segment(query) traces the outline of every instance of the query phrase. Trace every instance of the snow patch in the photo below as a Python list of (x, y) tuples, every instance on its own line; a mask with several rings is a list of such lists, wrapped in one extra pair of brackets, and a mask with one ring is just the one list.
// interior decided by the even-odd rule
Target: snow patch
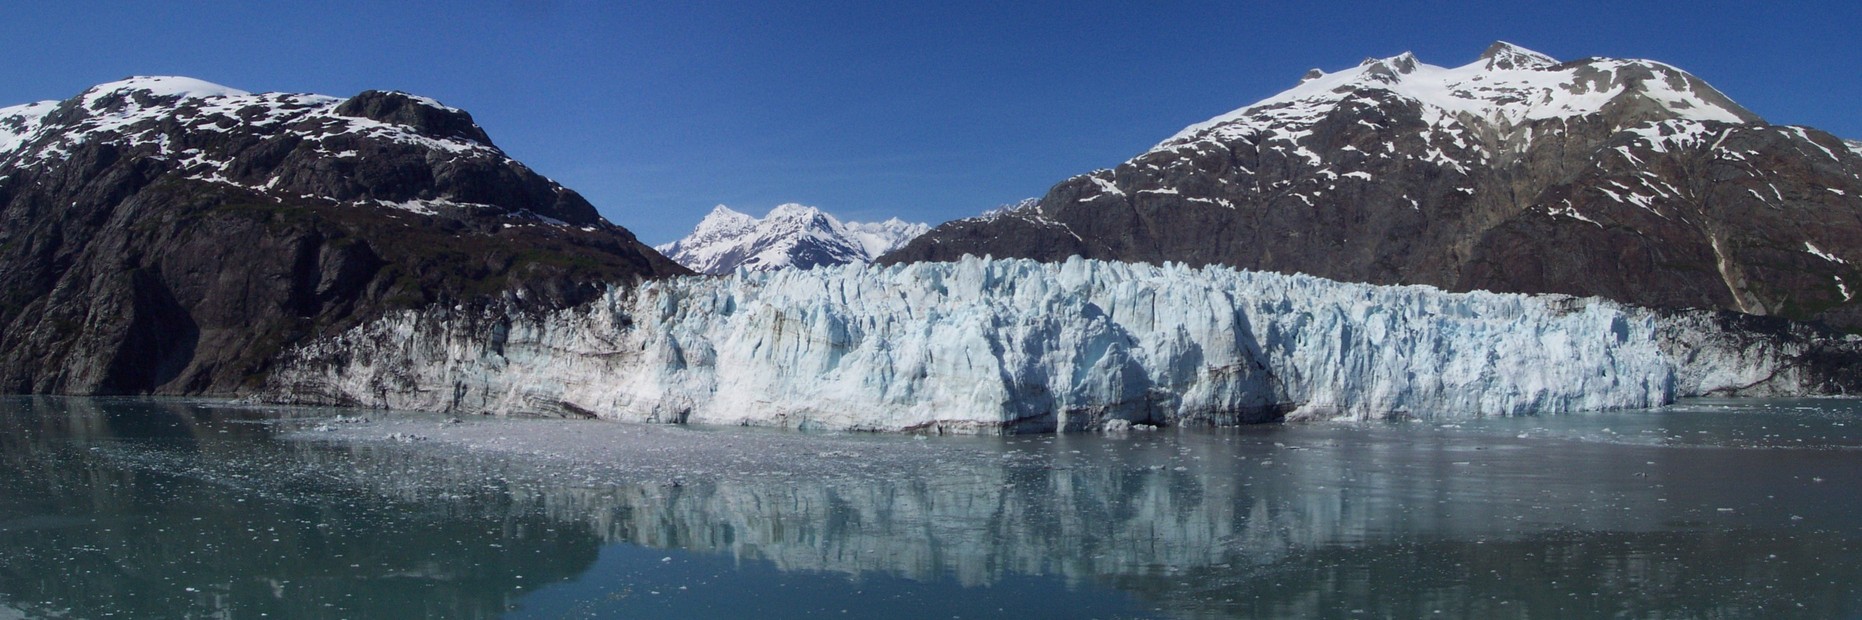
[(1840, 264), (1848, 264), (1848, 261), (1845, 260), (1823, 251), (1807, 240), (1804, 245), (1806, 251), (1824, 260)]
[[(1110, 173), (1107, 171), (1097, 171), (1084, 176), (1090, 181), (1099, 189), (1101, 194), (1119, 196), (1123, 197), (1127, 194), (1120, 188), (1110, 179), (1105, 177)], [(1089, 202), (1093, 197), (1080, 198), (1080, 202)]]
[(1793, 135), (1800, 141), (1804, 143), (1808, 143), (1829, 158), (1840, 162), (1841, 158), (1831, 149), (1819, 143), (1809, 135), (1805, 128), (1796, 126), (1779, 126), (1778, 129), (1783, 132)]
[(1003, 216), (1023, 216), (1038, 212), (1039, 199), (1030, 197), (1010, 204), (1003, 205), (985, 211), (981, 214), (972, 218), (967, 218), (963, 221), (979, 221), (983, 222), (992, 221)]
[[(444, 210), (477, 209), (485, 209), (496, 208), (491, 205), (476, 203), (457, 202), (444, 199), (415, 199), (398, 202), (379, 200), (372, 201), (377, 205), (424, 215), (435, 215)], [(554, 220), (549, 220), (558, 225), (566, 225), (566, 223)], [(540, 219), (550, 219), (539, 216), (531, 215)]]
[[(991, 209), (978, 216), (959, 221), (982, 223), (992, 222), (1002, 218), (1014, 218), (1041, 226), (1056, 228), (1065, 232), (1077, 240), (1084, 240), (1081, 236), (1072, 230), (1070, 226), (1064, 223), (1047, 217), (1040, 209), (1040, 200), (1036, 198), (1028, 198), (1016, 203)], [(1232, 204), (1225, 200), (1221, 203), (1233, 208)]]
[(0, 160), (19, 148), (37, 133), (46, 116), (56, 109), (60, 102), (56, 101), (42, 101), (28, 104), (0, 108)]
[(1593, 224), (1602, 227), (1600, 223), (1585, 216), (1576, 210), (1574, 205), (1568, 200), (1564, 200), (1560, 206), (1548, 206), (1547, 209), (1548, 214), (1555, 217), (1565, 217)]

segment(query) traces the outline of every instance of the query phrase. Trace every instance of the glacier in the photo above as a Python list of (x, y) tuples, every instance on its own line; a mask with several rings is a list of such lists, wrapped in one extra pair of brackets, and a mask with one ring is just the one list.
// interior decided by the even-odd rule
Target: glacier
[(958, 262), (868, 265), (676, 278), (612, 286), (594, 303), (555, 311), (523, 310), (510, 303), (404, 311), (294, 349), (281, 358), (258, 398), (268, 401), (470, 413), (576, 416), (647, 422), (772, 426), (801, 429), (970, 433), (1064, 432), (1128, 428), (1134, 425), (1224, 425), (1282, 419), (1447, 418), (1653, 407), (1693, 395), (1792, 395), (1841, 392), (1847, 385), (1814, 360), (1855, 359), (1862, 340), (1794, 325), (1749, 330), (1727, 313), (1649, 310), (1589, 297), (1447, 292), (1429, 286), (1381, 286), (1228, 268), (1070, 260), (1058, 263), (966, 257)]

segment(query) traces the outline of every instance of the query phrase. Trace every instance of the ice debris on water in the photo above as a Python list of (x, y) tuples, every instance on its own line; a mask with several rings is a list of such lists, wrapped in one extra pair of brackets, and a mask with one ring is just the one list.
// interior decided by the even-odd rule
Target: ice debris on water
[(1153, 424), (1143, 423), (1132, 423), (1131, 421), (1122, 419), (1105, 420), (1102, 430), (1107, 433), (1117, 434), (1131, 431), (1142, 432), (1146, 432), (1158, 430), (1159, 426)]

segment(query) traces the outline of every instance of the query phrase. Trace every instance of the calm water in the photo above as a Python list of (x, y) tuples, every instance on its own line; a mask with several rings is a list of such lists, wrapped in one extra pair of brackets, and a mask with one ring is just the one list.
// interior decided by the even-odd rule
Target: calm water
[(397, 413), (358, 424), (331, 420), (349, 411), (259, 408), (176, 400), (0, 398), (0, 617), (470, 618), (699, 617), (1430, 617), (1862, 617), (1862, 404), (1852, 401), (1701, 401), (1657, 411), (1460, 422), (1287, 425), (1225, 430), (997, 439), (822, 435), (535, 420), (465, 420)]

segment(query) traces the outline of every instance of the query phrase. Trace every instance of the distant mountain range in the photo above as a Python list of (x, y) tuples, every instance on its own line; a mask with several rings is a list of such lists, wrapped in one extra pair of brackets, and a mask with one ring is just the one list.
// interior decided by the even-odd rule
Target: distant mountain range
[(844, 222), (816, 208), (797, 204), (785, 204), (777, 207), (760, 220), (718, 204), (685, 238), (654, 248), (676, 262), (697, 272), (709, 274), (726, 274), (740, 268), (756, 271), (784, 268), (803, 268), (868, 262), (928, 231), (930, 226), (920, 223), (908, 223), (895, 218), (876, 223)]
[(284, 347), (404, 308), (506, 299), (545, 309), (590, 299), (602, 282), (688, 273), (601, 217), (586, 200), (503, 154), (467, 113), (424, 97), (370, 90), (347, 99), (288, 93), (253, 94), (189, 78), (139, 77), (97, 86), (71, 98), (0, 109), (0, 393), (237, 393), (252, 386)]
[(1513, 45), (1497, 42), (1471, 64), (1453, 68), (1431, 66), (1406, 53), (1331, 73), (1314, 70), (1286, 92), (1184, 129), (1124, 164), (1067, 179), (1032, 204), (938, 226), (880, 262), (946, 261), (968, 254), (1058, 260), (1071, 256), (1125, 261), (1211, 263), (1380, 284), (1423, 283), (1450, 289), (1593, 295), (1655, 307), (1702, 307), (1824, 321), (1856, 331), (1862, 324), (1862, 145), (1812, 128), (1769, 124), (1698, 78), (1659, 61), (1594, 58), (1565, 62)]

